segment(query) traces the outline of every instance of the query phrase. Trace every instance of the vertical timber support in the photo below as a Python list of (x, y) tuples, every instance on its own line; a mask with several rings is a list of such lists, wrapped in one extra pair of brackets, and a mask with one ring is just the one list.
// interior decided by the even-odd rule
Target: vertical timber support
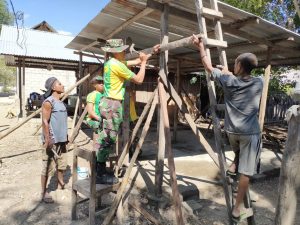
[(170, 172), (170, 181), (172, 189), (173, 201), (174, 201), (175, 209), (176, 224), (179, 225), (184, 225), (182, 214), (181, 205), (181, 201), (177, 184), (176, 172), (175, 169), (174, 156), (172, 151), (171, 140), (170, 128), (169, 121), (167, 106), (167, 101), (166, 92), (162, 83), (160, 80), (158, 84), (159, 88), (159, 97), (161, 105), (162, 111), (162, 117), (164, 124), (165, 137), (166, 141), (165, 146), (167, 150), (168, 160), (168, 164)]
[[(81, 115), (82, 113), (82, 89), (83, 91), (82, 86), (79, 86), (78, 88), (79, 104), (78, 115)], [(83, 77), (83, 73), (82, 58), (83, 56), (81, 51), (79, 54), (79, 67), (78, 80), (79, 80)]]
[[(162, 116), (162, 112), (161, 101), (160, 103), (160, 111), (159, 109), (160, 114), (158, 123), (159, 125), (159, 143), (157, 156), (156, 160), (155, 175), (155, 191), (156, 196), (160, 198), (162, 194), (163, 173), (164, 167), (165, 147), (165, 143), (164, 126)], [(163, 12), (161, 14), (161, 44), (167, 44), (169, 40), (168, 33), (168, 22), (169, 10), (169, 6), (166, 2), (166, 4), (164, 4)], [(168, 69), (167, 65), (168, 61), (168, 51), (167, 51), (160, 53), (160, 59), (159, 63), (160, 69), (161, 70), (165, 71), (166, 74), (168, 74)]]
[(19, 118), (23, 117), (22, 112), (23, 114), (22, 109), (23, 105), (22, 92), (22, 68), (21, 63), (19, 60), (18, 71), (18, 90), (19, 106), (19, 116), (18, 116)]
[[(214, 82), (210, 78), (210, 74), (206, 73), (206, 77), (207, 83), (211, 109), (213, 120), (213, 124), (215, 140), (216, 149), (218, 154), (219, 163), (223, 186), (226, 203), (229, 222), (232, 225), (233, 223), (231, 215), (232, 207), (232, 199), (230, 193), (230, 187), (227, 182), (226, 175), (226, 159), (224, 153), (224, 148), (222, 142), (222, 137), (220, 123), (216, 113), (216, 107), (217, 105), (215, 87)], [(195, 0), (199, 29), (206, 39), (207, 35), (206, 23), (205, 18), (201, 14), (201, 10), (203, 9), (203, 5), (202, 0)], [(216, 39), (223, 41), (222, 30), (220, 20), (216, 19), (215, 21), (215, 27), (214, 27)], [(223, 66), (227, 67), (227, 62), (225, 50), (218, 47), (219, 57), (220, 61)], [(218, 6), (216, 0), (210, 0), (211, 7), (213, 10), (218, 11)], [(206, 53), (209, 60), (211, 60), (210, 50), (206, 47)]]
[(261, 132), (263, 132), (263, 128), (265, 116), (266, 106), (268, 91), (270, 78), (271, 70), (271, 56), (272, 48), (269, 47), (267, 53), (267, 64), (265, 69), (264, 78), (264, 83), (261, 100), (260, 104), (259, 119), (259, 123)]
[[(177, 140), (177, 135), (178, 119), (178, 107), (175, 103), (174, 115), (173, 128), (173, 141), (176, 142)], [(180, 66), (181, 64), (179, 59), (177, 62), (176, 76), (175, 83), (175, 89), (177, 93), (179, 93), (180, 85)]]
[(22, 83), (21, 87), (22, 85), (22, 91), (21, 93), (22, 97), (22, 117), (26, 117), (25, 107), (26, 103), (25, 88), (25, 58), (22, 58), (22, 75), (21, 77)]

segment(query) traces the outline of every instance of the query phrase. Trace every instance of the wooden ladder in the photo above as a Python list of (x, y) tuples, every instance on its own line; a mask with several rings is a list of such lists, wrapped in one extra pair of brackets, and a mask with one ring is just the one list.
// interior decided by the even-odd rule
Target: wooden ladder
[[(199, 29), (204, 38), (203, 39), (205, 46), (207, 46), (206, 51), (207, 56), (211, 61), (211, 56), (209, 47), (217, 47), (219, 54), (219, 60), (222, 65), (223, 66), (227, 67), (227, 61), (225, 49), (227, 47), (227, 43), (223, 40), (223, 36), (221, 24), (220, 20), (223, 16), (222, 12), (219, 11), (218, 8), (217, 0), (210, 0), (210, 8), (204, 7), (202, 0), (195, 0), (196, 9), (198, 21)], [(226, 171), (227, 167), (224, 148), (221, 131), (220, 122), (216, 112), (220, 105), (217, 104), (216, 98), (215, 87), (214, 82), (210, 78), (210, 74), (206, 73), (207, 84), (208, 88), (210, 102), (210, 106), (212, 115), (215, 141), (218, 157), (220, 169), (225, 197), (227, 207), (229, 222), (231, 225), (235, 223), (232, 220), (231, 214), (232, 210), (234, 197), (233, 198), (234, 191), (232, 187), (234, 183), (236, 186), (236, 181), (226, 176)], [(253, 225), (255, 224), (249, 191), (248, 190), (244, 202), (245, 208), (252, 212), (246, 217), (241, 219), (247, 219), (248, 225)], [(216, 39), (210, 39), (207, 34), (206, 19), (212, 19), (214, 27), (214, 33)]]

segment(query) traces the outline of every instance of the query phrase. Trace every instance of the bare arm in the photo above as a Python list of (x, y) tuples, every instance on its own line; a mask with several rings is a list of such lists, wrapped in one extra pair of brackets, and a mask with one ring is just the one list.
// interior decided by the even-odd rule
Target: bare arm
[[(128, 67), (132, 66), (141, 65), (142, 61), (140, 57), (139, 58), (135, 58), (137, 59), (127, 61), (127, 65)], [(157, 45), (153, 46), (152, 50), (152, 54), (150, 55), (154, 54), (157, 54), (159, 52), (160, 46), (158, 43)]]
[(143, 81), (145, 76), (145, 72), (147, 60), (153, 55), (151, 54), (147, 54), (147, 55), (141, 52), (140, 53), (139, 57), (141, 61), (140, 69), (138, 73), (134, 76), (131, 79), (132, 82), (138, 84), (142, 84)]
[(45, 102), (42, 106), (42, 124), (43, 132), (45, 140), (44, 147), (46, 147), (46, 148), (50, 147), (50, 137), (49, 122), (51, 114), (52, 107), (50, 103), (49, 102)]
[(213, 67), (211, 63), (206, 54), (203, 42), (201, 38), (199, 38), (193, 34), (192, 38), (193, 44), (197, 47), (198, 47), (200, 55), (201, 60), (204, 67), (207, 72), (210, 73), (212, 72), (214, 68)]
[(87, 106), (88, 116), (92, 119), (99, 121), (99, 117), (94, 111), (94, 104), (89, 102), (88, 101)]

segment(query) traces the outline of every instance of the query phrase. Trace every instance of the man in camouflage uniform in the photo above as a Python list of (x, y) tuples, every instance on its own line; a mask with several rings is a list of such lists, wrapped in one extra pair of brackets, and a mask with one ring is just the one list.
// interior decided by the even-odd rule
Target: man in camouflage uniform
[[(108, 184), (118, 183), (118, 179), (112, 175), (106, 174), (106, 163), (110, 151), (115, 143), (118, 132), (123, 119), (123, 111), (122, 102), (124, 98), (125, 90), (125, 81), (127, 80), (140, 85), (144, 79), (147, 60), (151, 57), (151, 54), (140, 53), (137, 59), (129, 61), (125, 61), (125, 50), (130, 46), (124, 45), (122, 39), (111, 39), (106, 41), (106, 46), (101, 48), (103, 51), (110, 54), (110, 58), (104, 65), (104, 72), (103, 76), (104, 80), (104, 96), (100, 103), (100, 111), (102, 120), (101, 129), (98, 140), (99, 147), (97, 153), (97, 183)], [(127, 66), (133, 66), (136, 65), (140, 65), (140, 69), (137, 74), (133, 73)], [(153, 48), (154, 52), (158, 51), (159, 47), (158, 45)]]

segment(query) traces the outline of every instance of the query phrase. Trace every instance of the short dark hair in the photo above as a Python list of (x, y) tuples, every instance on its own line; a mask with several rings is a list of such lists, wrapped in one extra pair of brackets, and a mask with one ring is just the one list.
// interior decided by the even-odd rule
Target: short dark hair
[(245, 72), (249, 74), (251, 73), (252, 69), (256, 68), (258, 65), (258, 61), (256, 55), (252, 53), (242, 53), (244, 54), (240, 54), (236, 59), (237, 64), (239, 61), (241, 65)]

